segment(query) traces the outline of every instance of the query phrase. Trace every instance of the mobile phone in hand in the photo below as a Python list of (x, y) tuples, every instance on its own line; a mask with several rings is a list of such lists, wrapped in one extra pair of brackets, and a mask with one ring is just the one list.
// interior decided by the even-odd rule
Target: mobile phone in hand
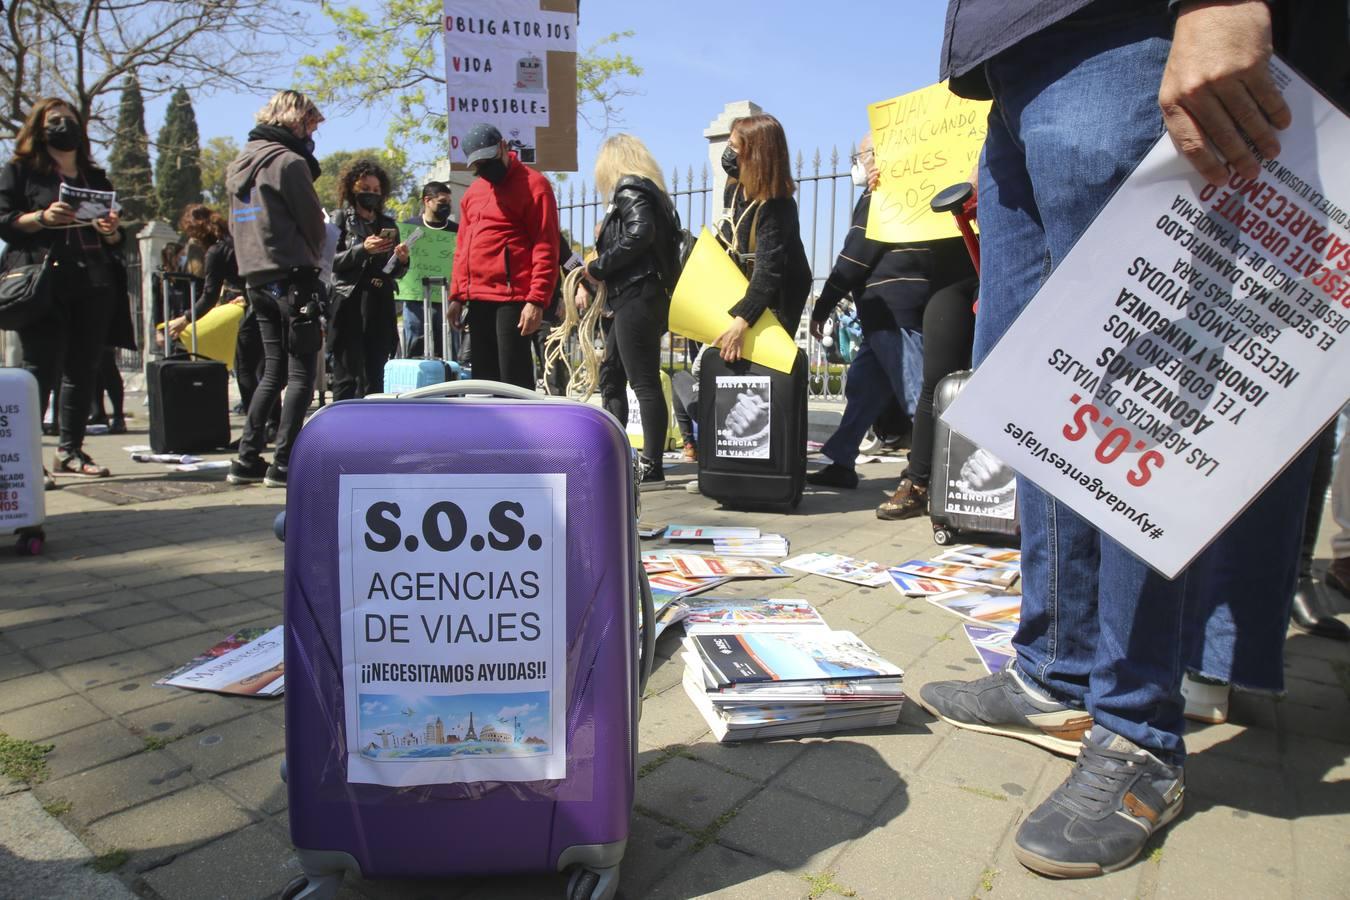
[(399, 239), (399, 234), (397, 228), (385, 228), (380, 232), (380, 237), (385, 240), (397, 243)]

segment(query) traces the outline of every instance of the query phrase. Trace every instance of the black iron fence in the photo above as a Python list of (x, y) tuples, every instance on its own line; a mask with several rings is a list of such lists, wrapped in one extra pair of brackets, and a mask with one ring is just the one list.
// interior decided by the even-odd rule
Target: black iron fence
[[(813, 272), (812, 300), (826, 279), (849, 226), (860, 189), (853, 185), (848, 170), (851, 154), (842, 157), (837, 148), (832, 148), (826, 160), (817, 149), (808, 162), (800, 152), (796, 160), (797, 199), (802, 238)], [(706, 162), (697, 173), (692, 166), (671, 171), (667, 187), (684, 226), (696, 235), (705, 226), (712, 230), (722, 199), (713, 197), (712, 177)], [(588, 251), (593, 245), (596, 227), (603, 218), (608, 199), (600, 197), (594, 186), (583, 182), (559, 185), (559, 222), (576, 246)], [(842, 397), (845, 367), (839, 357), (809, 335), (810, 302), (795, 335), (798, 344), (806, 351), (810, 364), (812, 393), (819, 396)], [(690, 350), (683, 336), (667, 336), (665, 366), (669, 371), (689, 364)]]

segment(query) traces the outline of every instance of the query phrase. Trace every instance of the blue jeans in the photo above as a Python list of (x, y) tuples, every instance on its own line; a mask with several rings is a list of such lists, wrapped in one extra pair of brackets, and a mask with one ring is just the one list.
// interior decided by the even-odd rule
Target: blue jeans
[[(425, 355), (423, 339), (427, 325), (423, 309), (424, 301), (405, 301), (403, 307), (403, 340), (404, 352), (407, 356), (420, 358)], [(430, 325), (434, 358), (457, 360), (460, 334), (452, 329), (451, 336), (451, 353), (448, 357), (444, 353), (442, 333), (443, 323), (441, 303), (431, 303), (431, 319)]]
[[(1165, 15), (1119, 13), (1121, 2), (1095, 3), (994, 58), (986, 69), (995, 98), (979, 173), (982, 274), (973, 359), (978, 366), (1118, 186), (1164, 131), (1156, 97), (1169, 47), (1170, 23)], [(1171, 761), (1183, 755), (1181, 684), (1186, 575), (1169, 582), (1071, 510), (1020, 476), (1018, 482), (1022, 543), (1022, 620), (1014, 640), (1019, 671), (1062, 701), (1087, 707), (1098, 723)]]
[[(1097, 722), (1175, 764), (1184, 759), (1181, 677), (1220, 599), (1244, 630), (1262, 618), (1248, 614), (1261, 605), (1281, 611), (1276, 633), (1283, 635), (1312, 460), (1306, 452), (1175, 582), (1163, 578), (1086, 521), (1025, 479), (1019, 478), (1023, 559), (1022, 622), (1014, 641), (1019, 671), (1062, 701), (1087, 707)], [(1156, 12), (1132, 12), (1125, 0), (1101, 0), (990, 61), (987, 70), (995, 97), (980, 172), (983, 279), (973, 359), (982, 360), (1124, 178), (1163, 132), (1156, 96), (1169, 47), (1170, 21)], [(1226, 647), (1214, 647), (1216, 654), (1233, 657), (1233, 636)], [(1264, 665), (1279, 667), (1279, 646)], [(1277, 531), (1292, 539), (1272, 541)]]
[(923, 378), (923, 335), (916, 329), (879, 330), (864, 335), (857, 354), (848, 368), (845, 390), (846, 406), (839, 426), (821, 450), (831, 462), (846, 467), (854, 467), (862, 439), (892, 398), (898, 398), (908, 415), (914, 415)]

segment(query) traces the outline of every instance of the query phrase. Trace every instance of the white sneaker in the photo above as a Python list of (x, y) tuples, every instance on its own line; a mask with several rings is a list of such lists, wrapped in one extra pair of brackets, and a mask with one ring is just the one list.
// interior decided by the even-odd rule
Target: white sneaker
[(1185, 703), (1184, 715), (1187, 719), (1210, 724), (1224, 723), (1228, 719), (1230, 688), (1229, 684), (1187, 672), (1183, 679), (1181, 690)]

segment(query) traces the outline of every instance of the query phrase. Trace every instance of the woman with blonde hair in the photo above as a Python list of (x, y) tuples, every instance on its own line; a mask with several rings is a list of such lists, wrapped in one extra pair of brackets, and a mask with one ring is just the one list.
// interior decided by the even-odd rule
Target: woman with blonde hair
[(600, 372), (600, 389), (605, 408), (623, 422), (627, 421), (626, 383), (631, 383), (639, 404), (643, 434), (643, 482), (663, 482), (662, 457), (668, 426), (668, 412), (660, 382), (660, 342), (667, 329), (670, 298), (678, 273), (679, 217), (666, 191), (660, 168), (644, 144), (631, 134), (617, 134), (601, 145), (595, 164), (595, 184), (600, 195), (609, 198), (608, 210), (598, 229), (597, 258), (586, 267), (587, 278), (605, 284), (607, 310), (613, 314), (606, 340), (606, 356)]
[(723, 201), (731, 221), (722, 223), (721, 235), (725, 244), (732, 248), (750, 282), (745, 295), (730, 311), (734, 323), (715, 341), (725, 361), (734, 362), (740, 358), (746, 333), (766, 310), (772, 312), (789, 334), (794, 336), (810, 290), (812, 275), (802, 242), (787, 142), (781, 123), (772, 115), (762, 114), (735, 119), (721, 164), (729, 176)]

